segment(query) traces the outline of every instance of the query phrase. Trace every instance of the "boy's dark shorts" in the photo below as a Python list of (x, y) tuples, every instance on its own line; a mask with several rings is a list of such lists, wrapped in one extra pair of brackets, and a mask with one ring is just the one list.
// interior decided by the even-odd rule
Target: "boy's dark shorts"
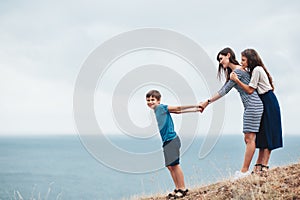
[(163, 147), (164, 156), (165, 160), (165, 166), (174, 166), (178, 164), (179, 164), (180, 152), (181, 143), (179, 138), (178, 136), (172, 140), (164, 142)]

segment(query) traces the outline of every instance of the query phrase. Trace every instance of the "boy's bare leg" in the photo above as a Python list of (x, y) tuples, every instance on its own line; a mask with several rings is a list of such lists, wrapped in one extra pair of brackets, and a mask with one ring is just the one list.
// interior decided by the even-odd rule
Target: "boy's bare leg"
[(169, 166), (167, 167), (170, 172), (172, 178), (176, 188), (174, 189), (178, 189), (178, 186), (176, 176), (175, 171), (173, 166)]
[(186, 188), (185, 189), (184, 176), (182, 170), (179, 164), (174, 166), (173, 167), (173, 168), (175, 176), (176, 181), (177, 189), (180, 189), (185, 190)]

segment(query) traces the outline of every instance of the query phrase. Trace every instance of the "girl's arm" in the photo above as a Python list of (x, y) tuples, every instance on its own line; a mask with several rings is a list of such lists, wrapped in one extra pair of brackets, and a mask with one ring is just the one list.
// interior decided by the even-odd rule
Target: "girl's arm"
[(255, 90), (255, 89), (246, 84), (245, 84), (239, 80), (239, 79), (236, 73), (234, 72), (233, 71), (230, 75), (230, 79), (236, 82), (243, 90), (249, 94), (252, 94)]
[(230, 80), (228, 81), (227, 81), (219, 91), (214, 95), (210, 98), (203, 102), (200, 102), (199, 106), (201, 107), (199, 108), (202, 108), (201, 112), (203, 112), (206, 107), (213, 102), (216, 101), (228, 93), (236, 84), (234, 81)]
[(199, 105), (201, 109), (202, 107), (202, 111), (201, 112), (210, 104), (215, 101), (216, 101), (222, 97), (219, 93), (217, 93), (210, 98), (203, 102), (202, 101)]
[(184, 113), (193, 112), (199, 112), (203, 110), (198, 106), (200, 105), (188, 105), (186, 106), (168, 106), (168, 109), (170, 113), (180, 114)]

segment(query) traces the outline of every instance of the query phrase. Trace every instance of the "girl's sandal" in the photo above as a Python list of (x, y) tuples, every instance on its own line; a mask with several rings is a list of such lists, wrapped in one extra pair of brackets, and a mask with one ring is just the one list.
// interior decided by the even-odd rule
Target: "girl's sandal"
[(269, 167), (270, 166), (262, 165), (261, 166), (261, 171), (268, 171)]
[(264, 165), (260, 164), (255, 164), (254, 166), (254, 170), (250, 173), (253, 174), (260, 174), (262, 170), (262, 166)]
[(175, 199), (182, 198), (186, 196), (188, 192), (188, 189), (184, 190), (178, 189), (176, 194), (175, 195)]
[(267, 176), (268, 172), (269, 166), (263, 165), (261, 165), (261, 171), (262, 175), (263, 175)]

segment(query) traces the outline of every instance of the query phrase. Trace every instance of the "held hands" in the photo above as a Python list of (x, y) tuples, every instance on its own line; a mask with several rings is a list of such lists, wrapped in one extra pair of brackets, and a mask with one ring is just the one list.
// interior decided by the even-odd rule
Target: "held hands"
[(231, 72), (230, 75), (230, 80), (236, 81), (238, 78), (237, 74), (235, 72)]
[(197, 111), (201, 113), (202, 113), (204, 109), (203, 110), (203, 106), (202, 108), (199, 104), (197, 110)]
[(203, 109), (199, 104), (194, 106), (197, 108), (193, 111), (196, 112), (201, 112), (202, 114), (203, 110)]
[(203, 101), (205, 102), (200, 102), (199, 104), (200, 112), (202, 113), (207, 106), (208, 105), (208, 101)]

